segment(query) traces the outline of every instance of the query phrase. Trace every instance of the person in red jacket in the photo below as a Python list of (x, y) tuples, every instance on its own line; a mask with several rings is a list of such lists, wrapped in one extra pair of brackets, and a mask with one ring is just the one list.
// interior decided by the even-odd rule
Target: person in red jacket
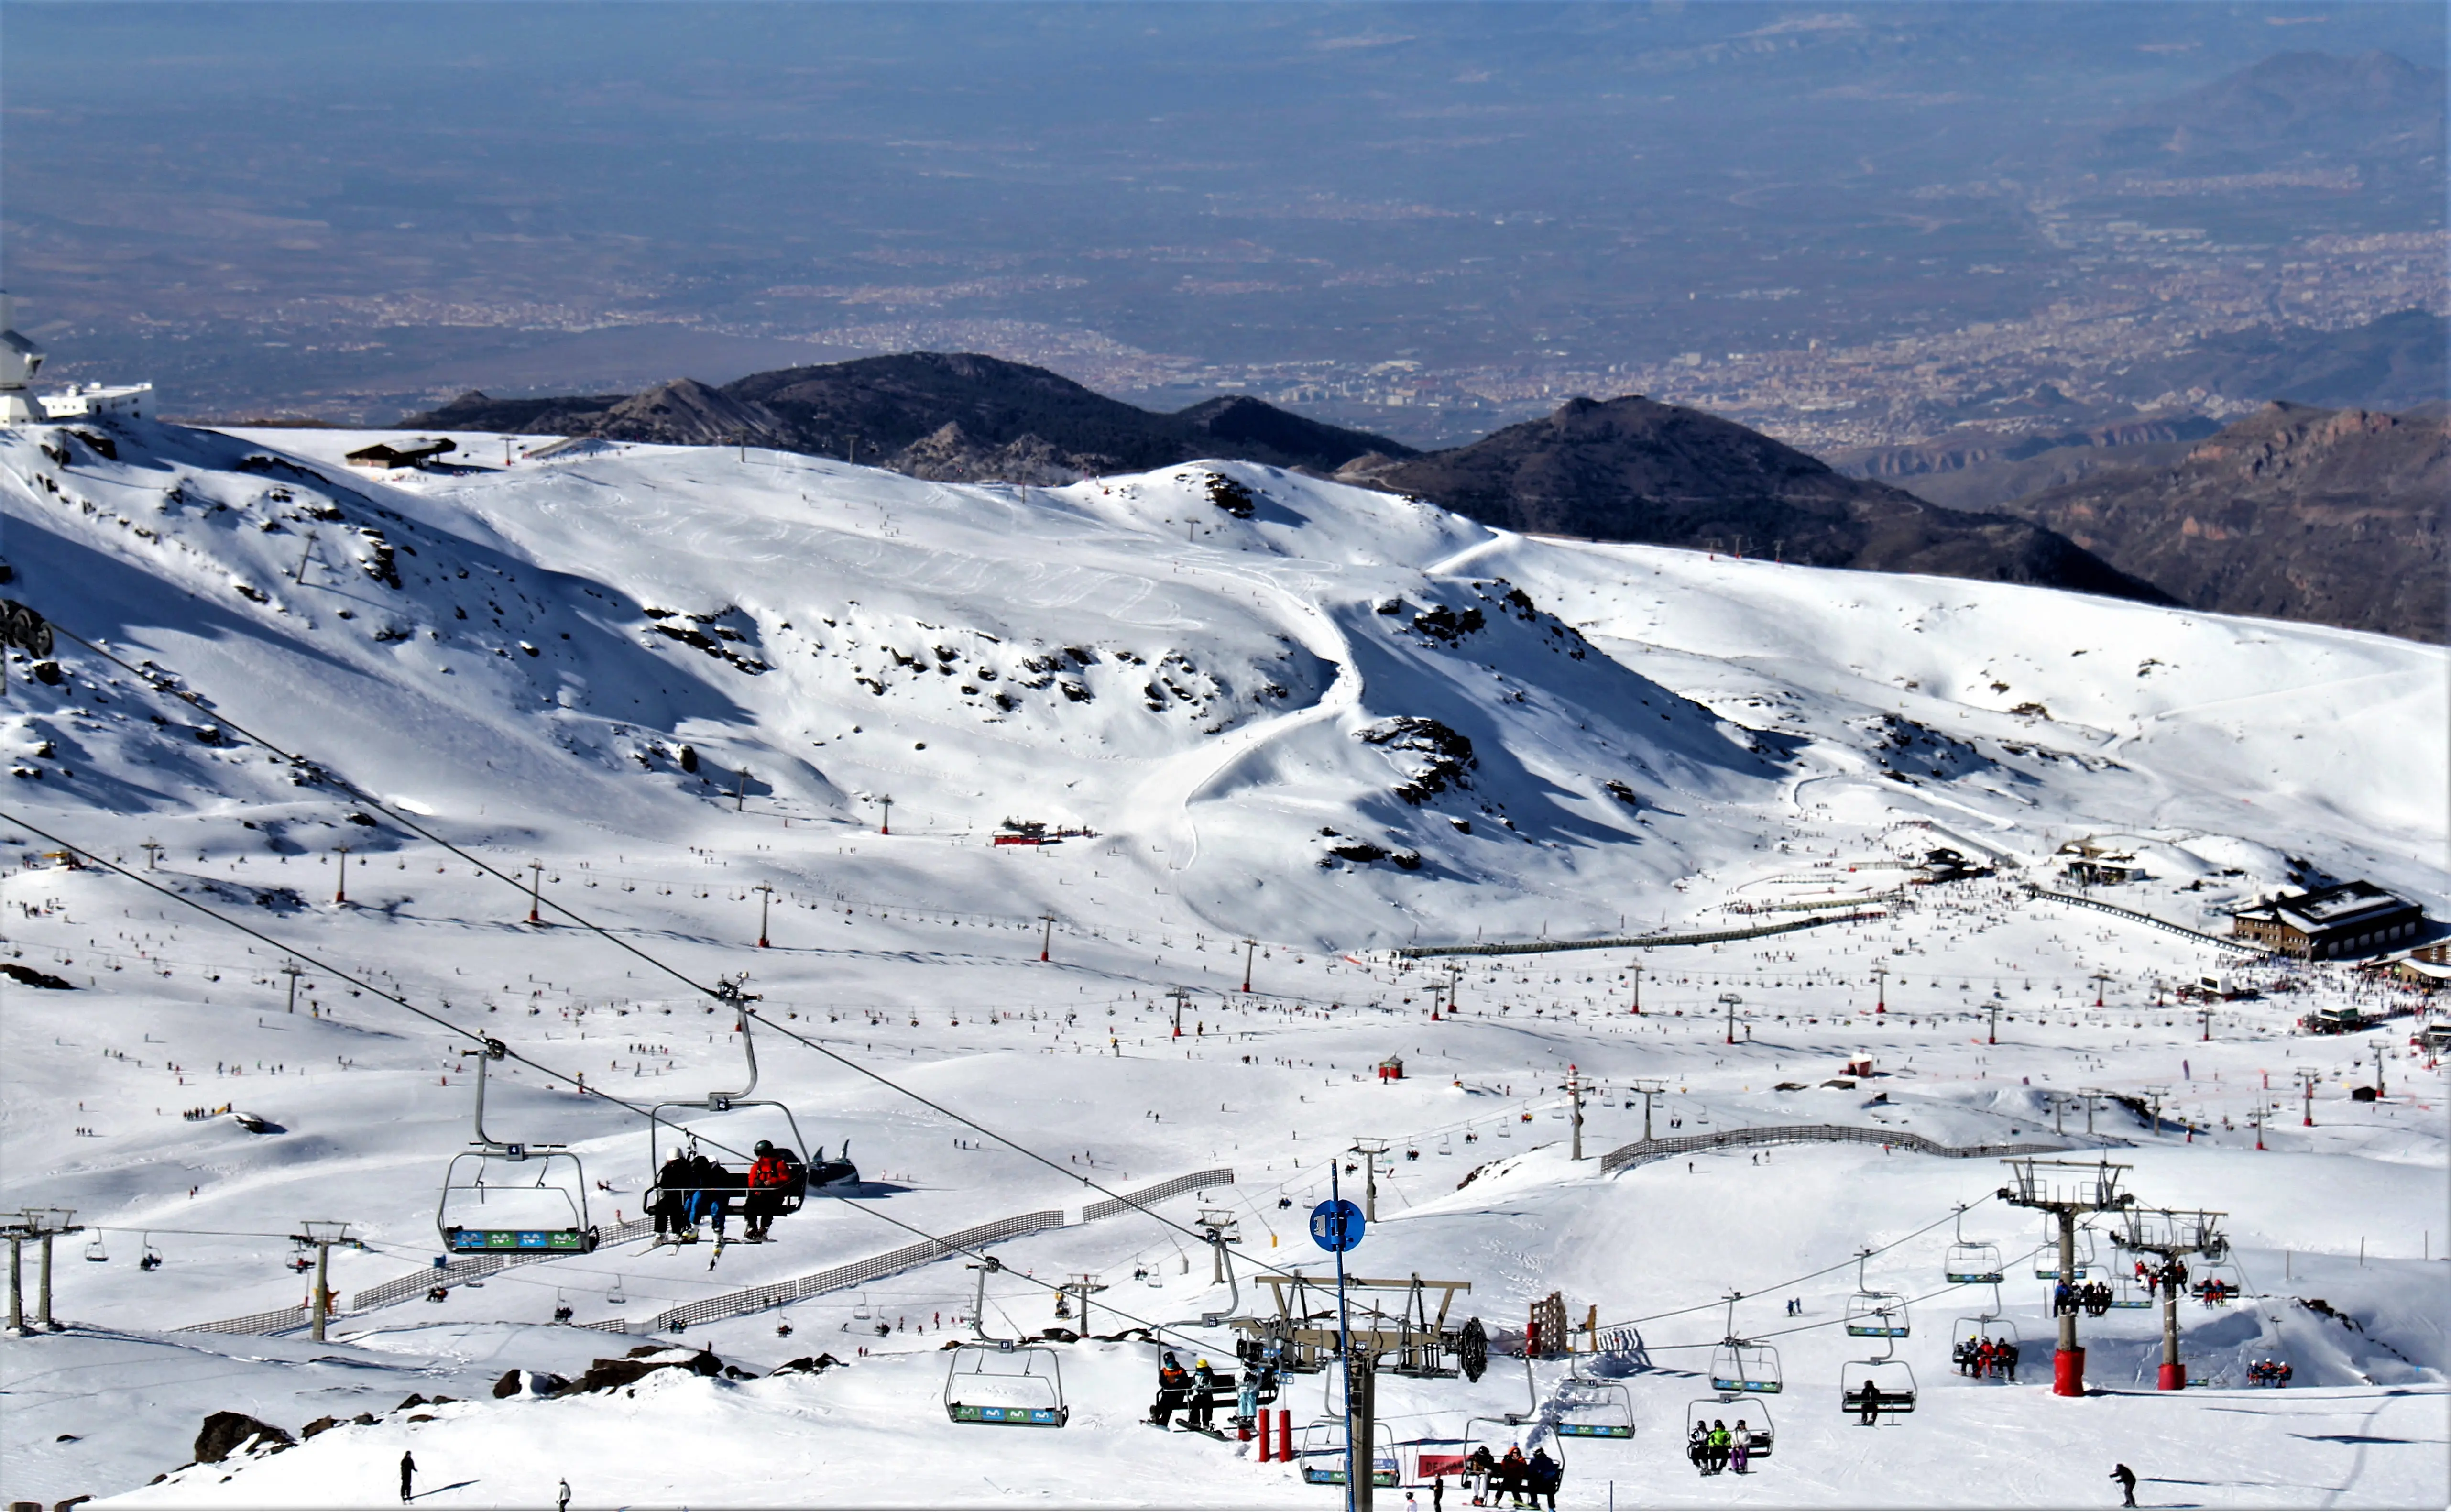
[(775, 1217), (779, 1213), (783, 1198), (793, 1180), (793, 1160), (789, 1151), (780, 1150), (769, 1141), (759, 1141), (754, 1146), (754, 1160), (747, 1176), (747, 1191), (743, 1208), (745, 1237), (755, 1242), (765, 1242)]

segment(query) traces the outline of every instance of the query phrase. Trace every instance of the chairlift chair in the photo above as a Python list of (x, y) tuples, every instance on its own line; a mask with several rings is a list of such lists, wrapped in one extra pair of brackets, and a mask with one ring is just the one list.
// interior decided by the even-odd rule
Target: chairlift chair
[(1715, 1396), (1698, 1399), (1689, 1403), (1685, 1415), (1686, 1438), (1690, 1455), (1696, 1426), (1708, 1430), (1715, 1422), (1725, 1423), (1733, 1429), (1737, 1421), (1745, 1424), (1749, 1436), (1748, 1462), (1765, 1461), (1773, 1456), (1776, 1429), (1768, 1404), (1758, 1396), (1735, 1392), (1723, 1392)]
[[(2045, 1244), (2036, 1252), (2034, 1274), (2036, 1279), (2056, 1281), (2059, 1277), (2058, 1236), (2055, 1224), (2046, 1224)], [(2081, 1274), (2095, 1267), (2097, 1260), (2093, 1232), (2089, 1227), (2080, 1227), (2075, 1230), (2073, 1257), (2075, 1270)]]
[[(1322, 1416), (1300, 1428), (1296, 1453), (1305, 1483), (1343, 1485), (1347, 1480), (1347, 1448), (1346, 1423), (1343, 1416)], [(1399, 1483), (1400, 1471), (1392, 1435), (1384, 1421), (1374, 1422), (1370, 1476), (1372, 1486), (1392, 1488)]]
[(1918, 1389), (1912, 1371), (1904, 1360), (1887, 1356), (1877, 1359), (1848, 1361), (1842, 1367), (1840, 1385), (1840, 1406), (1843, 1413), (1859, 1416), (1865, 1411), (1867, 1387), (1873, 1392), (1871, 1404), (1873, 1413), (1890, 1417), (1913, 1412)]
[[(2213, 1260), (2201, 1263), (2188, 1282), (2190, 1293), (2207, 1306), (2225, 1306), (2231, 1301), (2242, 1300), (2248, 1295), (2243, 1274), (2234, 1261)], [(2225, 1289), (2224, 1301), (2217, 1303), (2211, 1300), (2211, 1288), (2217, 1282)]]
[[(701, 1137), (745, 1162), (756, 1140), (755, 1125), (763, 1123), (801, 1163), (793, 1181), (772, 1192), (778, 1217), (800, 1211), (810, 1185), (836, 1185), (859, 1179), (846, 1153), (841, 1161), (825, 1165), (804, 1141), (792, 1109), (780, 1101), (752, 1097), (760, 1076), (753, 1038), (754, 1016), (743, 1008), (736, 1022), (748, 1069), (748, 1084), (738, 1091), (713, 1091), (698, 1099), (658, 1102), (649, 1109), (647, 1200), (652, 1212), (662, 1200), (661, 1168), (668, 1155), (695, 1149)], [(727, 1141), (715, 1141), (703, 1116), (692, 1123), (688, 1114), (725, 1115), (749, 1112), (748, 1129), (737, 1120), (726, 1125)], [(723, 1187), (713, 1188), (728, 1201), (735, 1194), (745, 1199), (749, 1189), (745, 1164)], [(724, 996), (746, 1004), (734, 983), (724, 982)], [(663, 1136), (666, 1129), (677, 1138), (667, 1148)]]
[(84, 1257), (88, 1262), (106, 1263), (109, 1258), (101, 1234), (97, 1231), (92, 1240), (85, 1247)]
[(1780, 1393), (1783, 1384), (1778, 1355), (1774, 1345), (1731, 1337), (1714, 1346), (1710, 1379), (1714, 1391), (1764, 1395)]
[(473, 1141), (449, 1163), (437, 1211), (437, 1227), (446, 1249), (459, 1253), (543, 1251), (583, 1253), (595, 1250), (599, 1235), (588, 1219), (586, 1176), (580, 1159), (563, 1146), (501, 1141), (488, 1134), (483, 1122), (488, 1064), (508, 1054), (500, 1040), (488, 1039), (479, 1051)]
[(1069, 1407), (1063, 1393), (1059, 1358), (1052, 1349), (1000, 1341), (993, 1345), (965, 1345), (953, 1350), (942, 1397), (949, 1420), (956, 1424), (1062, 1427), (1069, 1422)]
[(152, 1244), (148, 1235), (145, 1236), (139, 1263), (140, 1270), (148, 1271), (158, 1269), (164, 1263), (162, 1254)]
[(605, 1295), (605, 1302), (611, 1306), (625, 1306), (627, 1300), (624, 1294), (621, 1277), (617, 1274)]
[(1858, 1289), (1848, 1301), (1844, 1328), (1848, 1336), (1891, 1339), (1910, 1337), (1911, 1326), (1907, 1304), (1902, 1294), (1871, 1288), (1864, 1270), (1873, 1251), (1868, 1248), (1859, 1251)]
[(1636, 1432), (1630, 1391), (1621, 1384), (1571, 1372), (1558, 1386), (1550, 1402), (1550, 1421), (1554, 1433), (1562, 1438), (1631, 1440)]
[(1996, 1314), (1984, 1314), (1958, 1318), (1952, 1329), (1951, 1349), (1967, 1342), (1989, 1338), (1995, 1342), (2006, 1341), (2022, 1346), (2023, 1341), (2014, 1323)]
[(1944, 1265), (1945, 1279), (1951, 1284), (1996, 1285), (2005, 1279), (1997, 1245), (1958, 1243), (1951, 1246), (1946, 1255)]

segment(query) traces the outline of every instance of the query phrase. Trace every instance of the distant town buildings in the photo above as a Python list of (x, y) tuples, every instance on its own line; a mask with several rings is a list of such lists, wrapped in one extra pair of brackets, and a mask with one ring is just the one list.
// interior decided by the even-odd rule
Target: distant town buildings
[(2367, 882), (2359, 880), (2280, 897), (2232, 914), (2233, 935), (2253, 941), (2274, 952), (2311, 960), (2372, 955), (2421, 934), (2426, 922), (2420, 907)]

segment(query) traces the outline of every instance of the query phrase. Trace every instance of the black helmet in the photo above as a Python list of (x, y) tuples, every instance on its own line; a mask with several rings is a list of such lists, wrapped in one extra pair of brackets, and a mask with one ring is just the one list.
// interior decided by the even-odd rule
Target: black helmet
[(775, 1148), (770, 1140), (758, 1140), (754, 1147), (754, 1153), (759, 1156), (765, 1156), (773, 1153)]

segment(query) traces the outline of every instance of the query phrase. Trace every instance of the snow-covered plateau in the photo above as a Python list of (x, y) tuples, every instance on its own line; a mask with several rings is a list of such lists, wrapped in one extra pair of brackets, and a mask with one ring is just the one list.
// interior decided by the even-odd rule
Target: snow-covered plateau
[[(1481, 1320), (1488, 1370), (1378, 1379), (1395, 1502), (1429, 1507), (1441, 1455), (1518, 1444), (1562, 1461), (1559, 1505), (2115, 1506), (2122, 1463), (2147, 1506), (2441, 1506), (2451, 1502), (2445, 1088), (2413, 988), (2349, 961), (2287, 962), (2226, 946), (2231, 910), (2281, 892), (2361, 878), (2446, 918), (2446, 653), (2388, 638), (1946, 579), (1883, 576), (1497, 533), (1422, 501), (1235, 462), (1039, 488), (938, 484), (798, 455), (458, 435), (460, 467), (368, 474), (343, 460), (382, 433), (203, 431), (127, 421), (0, 432), (0, 587), (55, 627), (49, 658), (9, 653), (0, 802), (0, 1206), (52, 1227), (51, 1330), (36, 1324), (40, 1242), (21, 1246), (28, 1326), (0, 1346), (0, 1500), (266, 1508), (393, 1504), (405, 1451), (422, 1505), (698, 1506), (1337, 1506), (1344, 1493), (1246, 1441), (1150, 1425), (1161, 1349), (1233, 1370), (1239, 1333), (1282, 1322), (1276, 1278), (1334, 1276), (1309, 1211), (1376, 1183), (1355, 1275), (1462, 1283), (1444, 1326)], [(2238, 1296), (2178, 1306), (2186, 1391), (2160, 1391), (2161, 1304), (2080, 1317), (2087, 1395), (2053, 1394), (2052, 1250), (1998, 1148), (2017, 1147), (2134, 1197), (2087, 1221), (2075, 1258), (2132, 1302), (2135, 1249), (2167, 1211), (2215, 1214), (2226, 1253), (2187, 1263)], [(760, 1137), (858, 1167), (752, 1243), (658, 1245), (641, 1228), (655, 1129), (741, 1168)], [(599, 1247), (508, 1264), (446, 1255), (443, 1227), (563, 1227), (580, 1203)], [(1685, 1455), (1690, 1413), (1775, 1423), (1772, 1456), (1706, 1476)], [(1061, 1427), (953, 1421), (948, 1373), (983, 1360), (1011, 1404), (1063, 1406)], [(1338, 1375), (1292, 1372), (1275, 1399), (1306, 1451), (1331, 1442)], [(308, 1335), (302, 1236), (338, 1227), (326, 1341)], [(488, 1135), (530, 1148), (446, 1198), (446, 1173), (473, 1138), (481, 1067)], [(1877, 1357), (1914, 1404), (1867, 1426), (1841, 1398)], [(1952, 1345), (1974, 1334), (2021, 1342), (2016, 1384), (1958, 1369)], [(242, 1412), (298, 1441), (255, 1440), (199, 1463), (199, 1426)], [(1711, 1384), (1732, 1333), (1766, 1392), (1724, 1403)], [(1526, 1323), (1558, 1298), (1573, 1351), (1521, 1358)], [(2300, 1020), (2351, 1008), (2369, 1027), (2319, 1037)], [(1407, 951), (1652, 939), (1479, 955)], [(1310, 1328), (1334, 1288), (1283, 1297)], [(1904, 1337), (1848, 1332), (1873, 1304)], [(2071, 857), (2130, 876), (2080, 888)], [(1999, 1284), (1949, 1280), (1994, 1251)]]

